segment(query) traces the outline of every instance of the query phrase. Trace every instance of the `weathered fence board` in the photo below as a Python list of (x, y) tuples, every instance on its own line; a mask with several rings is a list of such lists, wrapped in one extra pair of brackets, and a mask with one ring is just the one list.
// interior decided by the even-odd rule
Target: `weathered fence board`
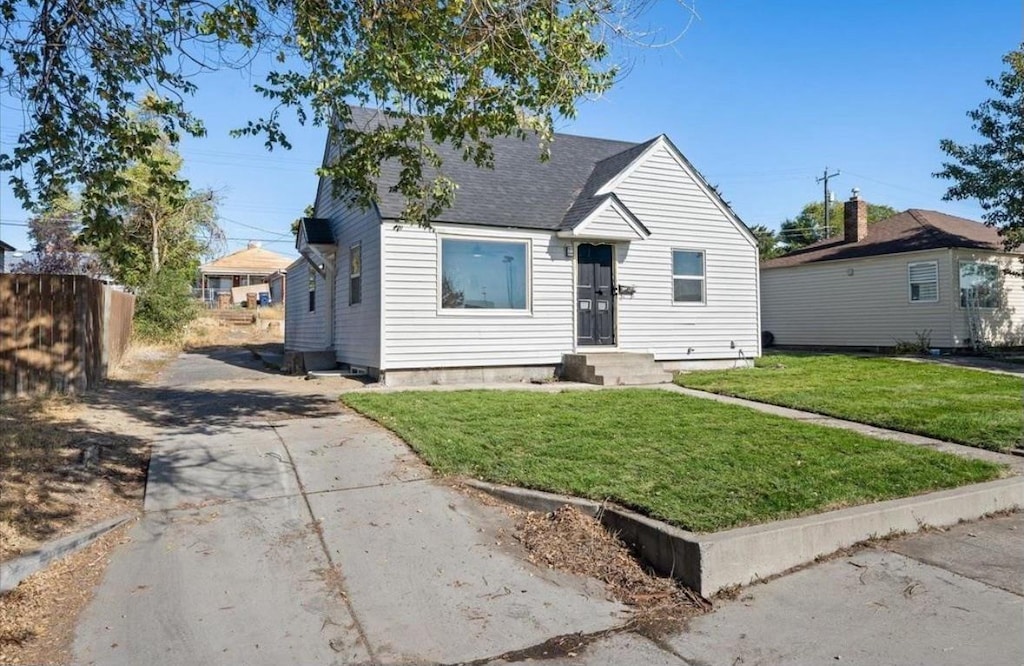
[(16, 274), (0, 275), (0, 399), (50, 392), (73, 392), (87, 390), (105, 377), (109, 369), (119, 361), (129, 342), (134, 308), (134, 296), (107, 287), (100, 282), (83, 276)]

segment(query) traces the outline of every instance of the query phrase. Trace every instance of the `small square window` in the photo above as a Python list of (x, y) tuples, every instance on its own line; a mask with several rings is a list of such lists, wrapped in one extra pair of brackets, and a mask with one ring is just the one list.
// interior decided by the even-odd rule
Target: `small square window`
[(918, 262), (908, 264), (908, 276), (909, 296), (910, 302), (938, 302), (938, 262)]

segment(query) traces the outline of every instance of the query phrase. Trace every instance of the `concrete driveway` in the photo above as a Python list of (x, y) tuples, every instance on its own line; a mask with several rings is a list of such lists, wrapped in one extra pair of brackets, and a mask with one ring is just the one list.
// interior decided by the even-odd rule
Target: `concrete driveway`
[[(262, 372), (246, 353), (184, 356), (169, 369), (152, 395), (138, 398), (137, 413), (165, 424), (153, 447), (143, 519), (130, 532), (130, 542), (115, 552), (97, 595), (82, 617), (73, 650), (78, 664), (265, 664), (442, 663), (478, 660), (529, 647), (561, 634), (597, 632), (621, 625), (627, 617), (624, 608), (607, 597), (600, 583), (529, 565), (511, 537), (513, 523), (503, 508), (484, 505), (439, 481), (400, 441), (365, 419), (339, 413), (323, 393), (326, 387)], [(303, 402), (313, 416), (295, 418)]]
[[(529, 565), (511, 535), (513, 524), (503, 508), (484, 504), (433, 478), (407, 447), (373, 423), (337, 411), (334, 379), (309, 382), (264, 372), (245, 350), (181, 356), (156, 387), (140, 390), (129, 410), (158, 429), (146, 495), (146, 513), (114, 556), (92, 604), (82, 616), (75, 644), (76, 664), (204, 664), (501, 663), (543, 656), (551, 664), (907, 664), (1024, 664), (1024, 518), (1017, 514), (882, 543), (743, 590), (736, 600), (716, 602), (716, 612), (691, 621), (687, 629), (652, 639), (620, 630), (628, 614), (595, 582)], [(584, 634), (570, 655), (526, 649), (567, 634)]]

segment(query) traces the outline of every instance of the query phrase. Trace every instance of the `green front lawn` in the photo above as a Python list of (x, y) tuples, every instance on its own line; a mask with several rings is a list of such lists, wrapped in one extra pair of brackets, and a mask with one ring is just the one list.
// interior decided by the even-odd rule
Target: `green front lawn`
[(758, 359), (754, 369), (700, 372), (679, 375), (676, 380), (680, 385), (765, 402), (994, 450), (1005, 450), (1020, 443), (1024, 426), (1023, 383), (1020, 378), (961, 368), (875, 357), (810, 354), (774, 354)]
[(348, 393), (342, 401), (396, 432), (441, 473), (471, 476), (491, 481), (616, 502), (690, 530), (705, 532), (904, 496), (991, 479), (999, 475), (999, 466), (835, 429), (794, 421), (744, 408), (657, 390), (624, 390), (544, 392), (495, 391)]

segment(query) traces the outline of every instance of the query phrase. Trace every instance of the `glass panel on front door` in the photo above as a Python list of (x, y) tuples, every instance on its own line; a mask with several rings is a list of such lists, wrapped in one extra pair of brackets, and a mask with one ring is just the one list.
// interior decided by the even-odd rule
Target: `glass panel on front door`
[(613, 245), (580, 244), (576, 250), (577, 264), (577, 344), (581, 346), (596, 345), (614, 345), (615, 317), (615, 299), (613, 279)]

